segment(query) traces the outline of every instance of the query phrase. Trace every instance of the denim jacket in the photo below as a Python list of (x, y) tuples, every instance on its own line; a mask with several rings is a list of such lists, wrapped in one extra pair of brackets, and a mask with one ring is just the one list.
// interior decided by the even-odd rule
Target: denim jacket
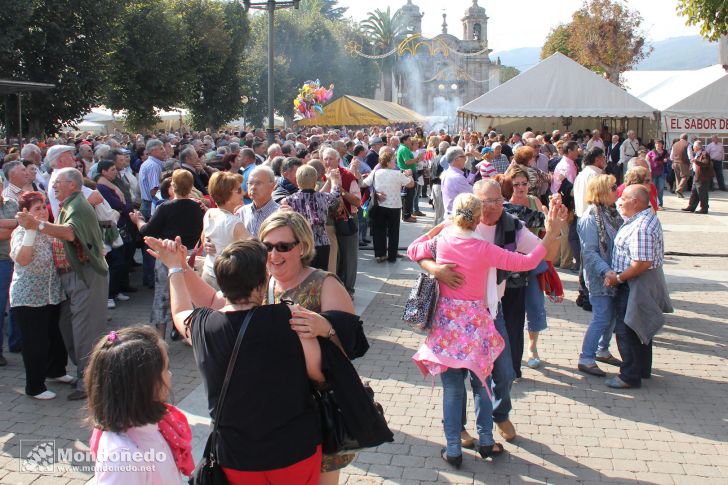
[(581, 217), (578, 219), (577, 230), (581, 244), (585, 282), (590, 294), (597, 296), (615, 296), (615, 288), (604, 286), (604, 278), (606, 274), (611, 268), (612, 261), (611, 260), (614, 241), (613, 236), (608, 239), (606, 260), (600, 255), (598, 229), (594, 212), (595, 206), (588, 206)]

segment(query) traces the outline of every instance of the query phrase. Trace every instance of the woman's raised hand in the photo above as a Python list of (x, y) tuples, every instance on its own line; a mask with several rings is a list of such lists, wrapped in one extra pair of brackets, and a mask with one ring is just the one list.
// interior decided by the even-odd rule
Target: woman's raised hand
[(178, 267), (185, 268), (187, 264), (186, 258), (187, 256), (187, 251), (184, 245), (182, 245), (181, 239), (178, 235), (174, 241), (170, 240), (163, 240), (148, 236), (143, 239), (148, 247), (147, 252), (153, 257), (161, 261), (167, 268)]

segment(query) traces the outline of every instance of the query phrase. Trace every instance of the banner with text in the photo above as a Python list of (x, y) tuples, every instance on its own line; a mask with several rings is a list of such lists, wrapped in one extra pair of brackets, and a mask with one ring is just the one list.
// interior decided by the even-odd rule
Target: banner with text
[(697, 133), (720, 134), (728, 134), (728, 117), (665, 117), (665, 122), (664, 131), (670, 133)]

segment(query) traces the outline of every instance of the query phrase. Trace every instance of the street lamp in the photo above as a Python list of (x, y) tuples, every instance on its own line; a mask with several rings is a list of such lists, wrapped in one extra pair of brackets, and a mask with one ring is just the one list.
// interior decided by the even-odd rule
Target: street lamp
[(267, 139), (269, 147), (274, 141), (274, 113), (273, 74), (273, 67), (274, 47), (273, 42), (274, 20), (274, 11), (278, 9), (291, 8), (298, 9), (300, 0), (281, 1), (271, 0), (260, 1), (243, 0), (243, 4), (246, 11), (252, 9), (268, 11), (268, 116)]
[(249, 98), (248, 97), (244, 95), (245, 96), (241, 96), (241, 102), (243, 106), (243, 131), (245, 131), (245, 127), (246, 125), (245, 121), (246, 115), (246, 106), (249, 102)]

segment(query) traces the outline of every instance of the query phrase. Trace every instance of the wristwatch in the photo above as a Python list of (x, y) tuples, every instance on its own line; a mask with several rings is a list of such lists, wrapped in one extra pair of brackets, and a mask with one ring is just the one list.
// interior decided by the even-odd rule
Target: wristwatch
[(619, 273), (616, 275), (616, 279), (618, 283), (623, 284), (624, 282), (621, 278), (621, 273)]
[(40, 221), (38, 227), (38, 231), (40, 231), (42, 232), (45, 227), (45, 221)]
[(169, 268), (168, 273), (168, 278), (171, 278), (172, 275), (178, 273), (183, 273), (187, 270), (185, 268), (181, 267), (172, 267), (174, 268)]
[(335, 335), (336, 335), (336, 332), (332, 325), (327, 335), (327, 339), (328, 337), (329, 339)]

